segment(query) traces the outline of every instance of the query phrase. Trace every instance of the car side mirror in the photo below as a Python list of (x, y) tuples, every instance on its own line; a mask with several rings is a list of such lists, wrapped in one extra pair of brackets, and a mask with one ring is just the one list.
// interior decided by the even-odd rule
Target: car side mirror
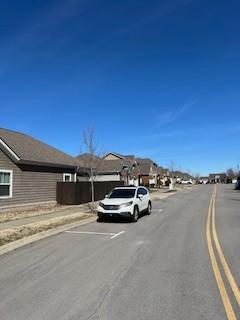
[(138, 197), (140, 199), (144, 198), (143, 197), (143, 194), (139, 194)]
[(105, 194), (105, 198), (108, 198), (109, 197), (108, 193), (106, 196)]

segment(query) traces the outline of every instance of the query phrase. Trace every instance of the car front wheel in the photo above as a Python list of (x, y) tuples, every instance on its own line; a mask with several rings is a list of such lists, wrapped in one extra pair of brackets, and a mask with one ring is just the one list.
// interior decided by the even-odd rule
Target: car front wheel
[(138, 220), (139, 215), (139, 211), (137, 206), (135, 206), (134, 209), (132, 220), (133, 222), (137, 222)]
[(147, 214), (150, 215), (151, 214), (152, 206), (150, 201), (149, 201), (147, 210)]

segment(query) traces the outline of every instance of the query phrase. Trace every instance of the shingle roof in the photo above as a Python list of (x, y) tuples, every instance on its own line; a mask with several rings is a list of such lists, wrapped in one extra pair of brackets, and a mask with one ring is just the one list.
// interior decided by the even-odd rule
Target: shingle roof
[(0, 139), (20, 158), (19, 163), (25, 163), (43, 165), (57, 166), (59, 167), (64, 166), (71, 167), (75, 167), (76, 165), (74, 161), (74, 158), (65, 153), (62, 152), (57, 149), (34, 138), (28, 135), (18, 132), (2, 128), (0, 128)]
[[(155, 163), (153, 160), (149, 159), (145, 158), (147, 159), (138, 158), (136, 159), (140, 172), (141, 175), (149, 175), (151, 170), (152, 165), (156, 164)], [(156, 166), (156, 174), (157, 172), (157, 164)]]
[(117, 159), (115, 160), (103, 160), (100, 164), (98, 168), (98, 171), (103, 173), (107, 173), (120, 172), (123, 170), (124, 166), (128, 166), (130, 168), (132, 167), (133, 163), (134, 162), (127, 159)]
[(114, 152), (107, 152), (109, 153), (105, 154), (103, 158), (107, 157), (109, 155), (113, 155), (118, 158), (120, 159), (124, 159), (126, 157), (124, 155)]
[(78, 166), (88, 168), (92, 167), (95, 168), (99, 165), (98, 164), (101, 160), (102, 159), (97, 156), (93, 155), (89, 153), (83, 153), (85, 154), (81, 154), (75, 158), (75, 162), (76, 162)]

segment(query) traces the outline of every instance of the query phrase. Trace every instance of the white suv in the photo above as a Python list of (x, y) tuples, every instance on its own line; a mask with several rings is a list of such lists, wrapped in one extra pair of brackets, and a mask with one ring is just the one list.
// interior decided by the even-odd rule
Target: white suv
[(106, 195), (105, 199), (100, 202), (98, 207), (97, 212), (99, 219), (110, 217), (116, 217), (121, 216), (129, 218), (134, 222), (137, 222), (140, 213), (145, 212), (150, 215), (152, 207), (149, 192), (145, 187), (125, 186), (127, 187), (119, 187), (115, 188), (107, 195)]

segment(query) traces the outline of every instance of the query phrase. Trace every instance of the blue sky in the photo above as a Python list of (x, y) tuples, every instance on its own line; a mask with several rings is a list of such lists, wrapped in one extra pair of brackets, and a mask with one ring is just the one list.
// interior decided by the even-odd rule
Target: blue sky
[(212, 171), (223, 171), (240, 163), (239, 145), (240, 137), (240, 38), (239, 1), (206, 1), (202, 0), (150, 1), (133, 0), (109, 1), (54, 0), (42, 1), (0, 1), (0, 126), (29, 134), (73, 155), (77, 155), (84, 150), (81, 139), (82, 132), (89, 127), (95, 127), (97, 140), (103, 151), (114, 151), (125, 154), (134, 154), (155, 159), (160, 165), (167, 166), (173, 160), (178, 168), (196, 173), (206, 174)]

